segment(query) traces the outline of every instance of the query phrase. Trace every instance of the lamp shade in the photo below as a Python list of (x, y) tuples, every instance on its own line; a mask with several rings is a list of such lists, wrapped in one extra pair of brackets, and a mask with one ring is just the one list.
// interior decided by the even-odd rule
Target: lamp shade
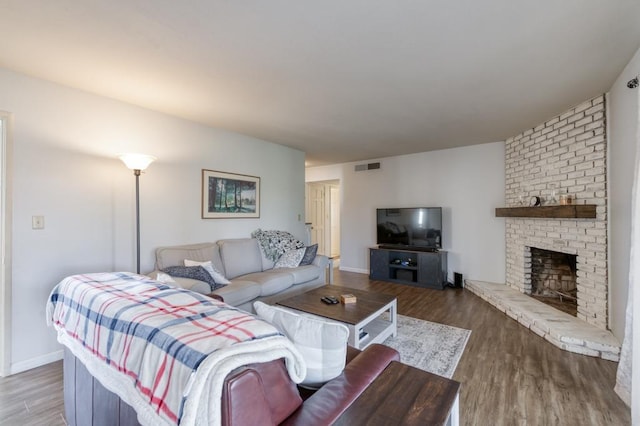
[(129, 169), (134, 170), (145, 170), (152, 162), (156, 160), (156, 157), (143, 154), (139, 154), (130, 153), (117, 156)]

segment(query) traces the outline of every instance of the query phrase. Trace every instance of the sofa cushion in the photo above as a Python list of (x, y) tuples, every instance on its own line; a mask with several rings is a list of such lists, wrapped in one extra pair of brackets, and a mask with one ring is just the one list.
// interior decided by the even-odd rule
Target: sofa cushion
[(234, 280), (228, 285), (218, 289), (212, 292), (223, 297), (225, 303), (233, 306), (237, 306), (255, 299), (261, 295), (261, 286), (257, 283), (252, 281), (238, 280)]
[(287, 269), (288, 272), (293, 276), (294, 280), (294, 285), (305, 283), (309, 281), (317, 279), (323, 272), (324, 274), (324, 269), (314, 265), (307, 265), (295, 268)]
[(259, 316), (275, 326), (291, 340), (302, 355), (307, 365), (307, 374), (301, 385), (316, 388), (341, 374), (345, 366), (349, 329), (343, 324), (302, 316), (290, 311), (255, 301), (254, 308)]
[(173, 277), (174, 280), (177, 286), (186, 289), (203, 294), (207, 294), (211, 292), (211, 288), (209, 284), (203, 281), (188, 278), (178, 277)]
[(226, 275), (223, 264), (220, 258), (219, 247), (217, 243), (201, 243), (195, 244), (178, 246), (162, 247), (156, 249), (156, 269), (160, 270), (172, 266), (179, 266), (184, 265), (184, 259), (203, 262), (208, 261), (212, 261), (212, 265), (224, 275)]
[(239, 276), (251, 273), (262, 271), (262, 258), (257, 240), (249, 238), (243, 239), (230, 239), (217, 241), (220, 248), (220, 254), (224, 267), (225, 275), (229, 280)]
[(260, 285), (261, 291), (260, 296), (269, 296), (280, 292), (292, 286), (294, 281), (293, 275), (288, 272), (288, 269), (278, 269), (276, 270), (272, 270), (244, 275), (241, 278), (242, 280), (255, 282)]

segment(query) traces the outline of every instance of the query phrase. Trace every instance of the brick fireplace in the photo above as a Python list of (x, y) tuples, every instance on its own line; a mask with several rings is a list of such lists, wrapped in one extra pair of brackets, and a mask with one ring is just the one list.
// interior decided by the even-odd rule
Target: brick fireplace
[[(577, 256), (565, 253), (529, 247), (531, 281), (532, 286), (530, 295), (537, 300), (573, 316), (577, 316)], [(529, 263), (525, 259), (525, 264)]]
[(571, 109), (563, 114), (506, 141), (505, 161), (506, 179), (506, 206), (515, 207), (535, 196), (541, 197), (543, 205), (562, 194), (569, 194), (575, 197), (575, 204), (596, 204), (596, 219), (506, 218), (506, 285), (530, 295), (532, 289), (531, 272), (531, 247), (572, 255), (576, 256), (578, 268), (576, 278), (577, 317), (601, 329), (607, 329), (608, 284), (607, 257), (607, 216), (605, 107), (604, 96), (598, 96)]
[[(518, 210), (518, 214), (505, 215), (506, 245), (506, 284), (465, 280), (466, 288), (546, 340), (565, 350), (615, 361), (619, 360), (620, 344), (608, 329), (608, 263), (605, 99), (603, 95), (584, 102), (534, 128), (508, 139), (505, 143), (505, 193), (506, 207), (525, 207), (532, 197), (539, 197), (544, 205), (557, 205), (561, 195), (573, 195), (575, 204), (595, 205), (595, 218), (592, 217), (593, 207), (576, 207), (575, 211), (591, 211), (590, 215), (575, 214), (575, 218), (557, 217), (564, 215), (541, 213), (566, 210), (549, 207), (538, 210), (524, 209), (496, 209), (510, 211)], [(553, 293), (559, 292), (575, 297), (575, 312), (571, 315), (530, 298), (532, 292)], [(551, 268), (539, 272), (539, 266), (544, 263)], [(545, 253), (541, 259), (539, 253)]]

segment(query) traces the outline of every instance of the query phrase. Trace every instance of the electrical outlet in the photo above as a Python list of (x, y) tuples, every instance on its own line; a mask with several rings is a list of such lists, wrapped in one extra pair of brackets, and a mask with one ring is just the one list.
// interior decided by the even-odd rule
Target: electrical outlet
[(44, 216), (32, 216), (32, 229), (37, 230), (45, 229), (44, 228)]

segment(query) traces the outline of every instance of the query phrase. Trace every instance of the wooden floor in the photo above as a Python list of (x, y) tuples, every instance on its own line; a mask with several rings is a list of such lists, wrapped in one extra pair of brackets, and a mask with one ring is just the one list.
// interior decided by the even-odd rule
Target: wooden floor
[(18, 426), (49, 426), (66, 425), (64, 417), (62, 374), (62, 360), (12, 376), (0, 379), (0, 425), (5, 426), (13, 425)]
[[(613, 391), (617, 363), (562, 351), (520, 325), (470, 292), (461, 289), (429, 290), (370, 280), (366, 275), (336, 271), (334, 279), (336, 284), (374, 290), (397, 295), (399, 314), (473, 330), (453, 379), (462, 382), (460, 409), (461, 424), (470, 426), (509, 425), (630, 425), (630, 411)], [(61, 362), (52, 364), (7, 378), (0, 379), (0, 425), (63, 425), (62, 374)]]

